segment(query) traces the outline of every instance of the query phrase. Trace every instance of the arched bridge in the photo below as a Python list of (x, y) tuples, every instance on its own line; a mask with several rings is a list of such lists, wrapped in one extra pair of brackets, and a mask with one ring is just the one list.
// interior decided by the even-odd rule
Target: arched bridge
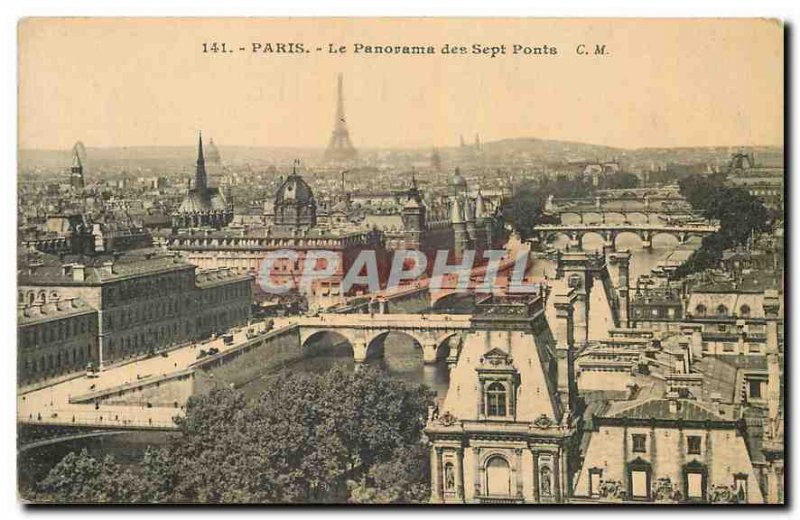
[(384, 337), (393, 332), (404, 334), (414, 340), (422, 349), (424, 363), (432, 363), (456, 353), (449, 352), (449, 340), (452, 336), (460, 334), (471, 327), (470, 315), (430, 314), (322, 314), (317, 316), (292, 319), (292, 324), (298, 326), (301, 346), (304, 350), (309, 348), (309, 340), (322, 334), (334, 332), (344, 338), (352, 346), (355, 362), (362, 362), (371, 357), (380, 354)]
[(571, 245), (576, 246), (580, 245), (584, 236), (590, 233), (594, 233), (602, 237), (605, 247), (615, 247), (617, 237), (622, 233), (628, 232), (639, 236), (645, 248), (650, 248), (654, 237), (661, 234), (673, 235), (681, 244), (692, 237), (702, 237), (718, 231), (719, 227), (718, 223), (696, 224), (638, 224), (624, 223), (620, 224), (604, 223), (583, 224), (556, 224), (538, 225), (533, 228), (535, 238), (541, 246), (551, 242), (559, 234), (569, 237)]
[(627, 224), (677, 224), (700, 220), (704, 217), (687, 209), (656, 209), (652, 208), (632, 209), (612, 209), (581, 206), (577, 207), (568, 207), (552, 209), (549, 213), (558, 217), (564, 225), (573, 223), (567, 222), (568, 218), (577, 220), (582, 224), (609, 223), (616, 224), (620, 223)]

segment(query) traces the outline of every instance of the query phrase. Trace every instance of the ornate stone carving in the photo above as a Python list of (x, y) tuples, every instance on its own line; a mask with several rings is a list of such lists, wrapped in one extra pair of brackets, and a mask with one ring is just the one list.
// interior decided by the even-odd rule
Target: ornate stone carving
[(541, 414), (540, 416), (533, 421), (534, 426), (541, 428), (548, 428), (553, 427), (555, 423), (545, 414)]
[(444, 426), (451, 426), (457, 422), (457, 418), (449, 411), (447, 411), (439, 417), (439, 423)]
[(736, 491), (733, 486), (717, 485), (712, 485), (708, 497), (708, 501), (711, 503), (735, 503), (739, 502)]
[(622, 483), (616, 480), (601, 480), (598, 491), (601, 498), (613, 500), (622, 500), (625, 496), (625, 492)]
[(654, 500), (658, 502), (677, 502), (682, 499), (682, 495), (677, 485), (673, 483), (669, 477), (656, 478), (652, 485), (652, 495)]

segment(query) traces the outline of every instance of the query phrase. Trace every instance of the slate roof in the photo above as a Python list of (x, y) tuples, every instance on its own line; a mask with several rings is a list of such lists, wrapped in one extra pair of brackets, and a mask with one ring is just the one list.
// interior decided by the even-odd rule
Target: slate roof
[(604, 417), (609, 418), (650, 420), (655, 419), (664, 420), (733, 422), (696, 402), (696, 401), (685, 399), (678, 399), (678, 406), (676, 412), (670, 411), (670, 400), (661, 398), (652, 398), (644, 401), (633, 403), (615, 403)]

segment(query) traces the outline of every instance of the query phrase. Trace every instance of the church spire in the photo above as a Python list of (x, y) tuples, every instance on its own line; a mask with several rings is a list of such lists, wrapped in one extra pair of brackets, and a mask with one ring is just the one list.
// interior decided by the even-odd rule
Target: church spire
[(207, 177), (205, 167), (205, 161), (203, 152), (202, 133), (199, 131), (198, 146), (198, 153), (196, 165), (195, 181), (194, 184), (195, 189), (204, 190), (207, 188)]
[(82, 163), (77, 146), (73, 148), (73, 161), (70, 170), (70, 183), (72, 187), (79, 189), (84, 188), (83, 166)]

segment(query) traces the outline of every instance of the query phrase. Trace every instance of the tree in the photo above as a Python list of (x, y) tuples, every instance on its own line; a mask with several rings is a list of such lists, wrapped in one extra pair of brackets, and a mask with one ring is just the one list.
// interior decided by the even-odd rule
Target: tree
[(702, 212), (706, 218), (718, 220), (720, 224), (719, 231), (704, 238), (701, 247), (694, 252), (690, 258), (673, 273), (673, 278), (681, 278), (689, 274), (718, 266), (724, 250), (740, 245), (745, 245), (754, 232), (764, 232), (770, 228), (770, 214), (761, 202), (744, 190), (725, 186), (725, 176), (720, 173), (709, 176), (698, 176), (686, 177), (679, 182), (680, 192), (695, 209)]
[(38, 500), (45, 501), (55, 501), (69, 503), (85, 503), (132, 502), (135, 498), (131, 492), (133, 479), (131, 473), (115, 462), (110, 455), (100, 460), (92, 456), (85, 449), (78, 453), (72, 452), (68, 454), (51, 470), (46, 478), (38, 484), (36, 491)]
[(379, 504), (396, 503), (426, 503), (430, 497), (430, 484), (429, 447), (419, 443), (415, 445), (398, 448), (390, 459), (384, 462), (380, 462), (371, 467), (368, 473), (359, 482), (349, 481), (351, 503), (375, 503)]

